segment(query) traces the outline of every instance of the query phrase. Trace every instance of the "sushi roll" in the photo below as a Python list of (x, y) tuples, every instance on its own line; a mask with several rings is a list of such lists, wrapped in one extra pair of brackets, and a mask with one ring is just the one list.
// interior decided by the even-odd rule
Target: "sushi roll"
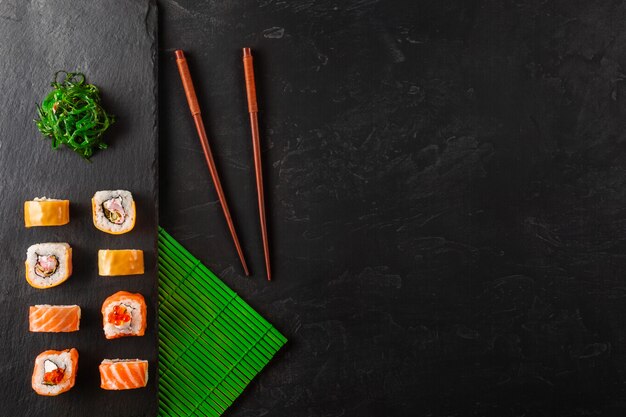
[(60, 200), (43, 197), (24, 202), (24, 219), (26, 228), (41, 226), (61, 226), (69, 223), (70, 219), (69, 210), (69, 200)]
[(61, 351), (51, 350), (45, 351), (38, 355), (35, 360), (34, 371), (32, 377), (32, 388), (37, 394), (47, 396), (55, 396), (68, 391), (74, 386), (78, 365), (78, 351), (73, 348)]
[(72, 272), (72, 249), (68, 243), (40, 243), (30, 246), (27, 251), (26, 268), (26, 279), (30, 285), (36, 288), (43, 289), (50, 288), (61, 284), (71, 276)]
[(73, 332), (79, 330), (81, 311), (80, 307), (76, 305), (36, 305), (29, 308), (29, 328), (30, 332)]
[(144, 274), (144, 265), (143, 250), (128, 249), (123, 250), (98, 250), (98, 270), (100, 276), (110, 276), (131, 275)]
[(135, 294), (124, 291), (119, 291), (106, 299), (103, 303), (101, 311), (103, 316), (103, 330), (107, 339), (112, 339), (129, 336), (141, 336), (145, 335), (147, 310), (144, 298), (141, 294), (135, 293)]
[(148, 380), (148, 361), (139, 359), (104, 359), (99, 366), (101, 381), (101, 388), (107, 390), (123, 390), (141, 388), (146, 387)]
[(135, 205), (131, 192), (124, 190), (109, 190), (105, 191), (100, 191), (96, 192), (92, 199), (92, 204), (93, 222), (96, 228), (104, 232), (112, 234), (123, 234), (132, 230), (135, 224), (136, 214)]

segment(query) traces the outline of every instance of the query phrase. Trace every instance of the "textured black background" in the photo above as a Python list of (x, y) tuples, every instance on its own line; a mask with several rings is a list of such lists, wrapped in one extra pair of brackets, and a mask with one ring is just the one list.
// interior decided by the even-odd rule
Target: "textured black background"
[[(216, 1), (169, 0), (160, 2), (161, 224), (290, 338), (289, 344), (227, 413), (232, 416), (623, 416), (626, 412), (626, 257), (625, 86), (626, 8), (621, 1), (450, 1), (300, 0)], [(219, 167), (254, 276), (244, 279), (207, 173), (172, 56), (175, 48), (186, 49)], [(265, 283), (256, 207), (252, 157), (240, 55), (242, 46), (251, 46), (255, 52), (275, 282)]]
[[(100, 0), (96, 2), (0, 0), (0, 214), (0, 350), (2, 357), (0, 364), (0, 417), (142, 417), (156, 415), (157, 388), (156, 379), (157, 344), (155, 315), (157, 299), (156, 261), (157, 189), (156, 8), (147, 0)], [(96, 154), (90, 164), (68, 149), (51, 150), (50, 140), (44, 140), (33, 122), (37, 104), (49, 92), (53, 74), (60, 69), (81, 71), (101, 89), (104, 106), (119, 119), (106, 135), (111, 149)], [(32, 288), (25, 280), (24, 264), (27, 248), (35, 242), (69, 242), (73, 249), (73, 275), (62, 285), (44, 290)], [(105, 340), (102, 329), (101, 305), (106, 297), (120, 290), (143, 293), (148, 305), (148, 324), (145, 336)], [(54, 398), (38, 396), (30, 387), (35, 358), (42, 350), (78, 348), (79, 362), (75, 388)], [(139, 212), (134, 230), (124, 235), (114, 236), (98, 231), (92, 222), (90, 198), (97, 189), (131, 189)], [(142, 358), (150, 361), (150, 380), (146, 389), (112, 393), (101, 389), (98, 367), (103, 358)], [(28, 333), (28, 307), (35, 304), (79, 304), (82, 311), (80, 331), (62, 334)], [(71, 222), (65, 227), (24, 228), (23, 201), (43, 196), (70, 199)], [(97, 250), (101, 248), (135, 248), (144, 250), (146, 266), (145, 275), (103, 278), (97, 275)]]

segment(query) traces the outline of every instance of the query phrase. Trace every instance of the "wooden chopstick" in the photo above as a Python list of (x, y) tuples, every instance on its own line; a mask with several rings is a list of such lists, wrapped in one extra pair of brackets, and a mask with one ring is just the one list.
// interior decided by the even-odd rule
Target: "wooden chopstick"
[(232, 237), (234, 243), (243, 268), (246, 276), (249, 276), (249, 271), (244, 256), (233, 222), (219, 177), (209, 144), (204, 125), (202, 120), (201, 113), (190, 73), (183, 50), (175, 50), (176, 61), (191, 113), (193, 117), (208, 167), (210, 173)]
[(258, 205), (265, 260), (267, 279), (271, 281), (271, 273), (269, 247), (266, 220), (262, 170), (261, 151), (258, 124), (258, 109), (256, 97), (256, 91), (254, 75), (253, 60), (250, 48), (243, 48), (243, 62), (249, 114), (250, 118), (253, 148), (253, 152), (257, 190)]

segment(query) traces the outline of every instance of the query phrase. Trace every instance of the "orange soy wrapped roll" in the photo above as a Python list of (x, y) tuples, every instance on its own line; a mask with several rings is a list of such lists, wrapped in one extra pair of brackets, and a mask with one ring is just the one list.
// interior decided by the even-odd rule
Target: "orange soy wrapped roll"
[(124, 390), (142, 388), (146, 386), (148, 381), (148, 361), (137, 359), (104, 359), (99, 367), (101, 379), (101, 388), (107, 390)]
[(147, 310), (144, 298), (141, 294), (123, 291), (119, 291), (106, 299), (103, 303), (101, 311), (103, 318), (103, 328), (106, 339), (112, 339), (129, 336), (141, 336), (145, 335)]
[(26, 279), (29, 284), (35, 288), (44, 289), (50, 288), (59, 285), (68, 279), (72, 273), (72, 249), (68, 243), (39, 243), (29, 247), (27, 251), (27, 258), (25, 262), (26, 270)]
[(143, 250), (127, 249), (123, 250), (99, 250), (98, 255), (98, 270), (100, 276), (110, 276), (131, 275), (144, 274), (144, 263)]
[(81, 311), (79, 305), (36, 305), (29, 308), (29, 330), (32, 332), (74, 332), (79, 330)]
[(28, 228), (42, 226), (61, 226), (69, 223), (70, 219), (69, 208), (69, 200), (51, 199), (44, 197), (24, 202), (24, 216), (25, 226)]
[(61, 351), (51, 350), (44, 351), (36, 357), (34, 369), (31, 382), (33, 390), (39, 395), (48, 396), (55, 396), (68, 391), (74, 386), (78, 365), (78, 351), (72, 348)]
[(92, 206), (93, 222), (96, 228), (106, 233), (113, 234), (123, 234), (129, 232), (134, 228), (136, 217), (136, 211), (135, 204), (131, 192), (124, 190), (106, 190), (96, 192), (92, 199)]

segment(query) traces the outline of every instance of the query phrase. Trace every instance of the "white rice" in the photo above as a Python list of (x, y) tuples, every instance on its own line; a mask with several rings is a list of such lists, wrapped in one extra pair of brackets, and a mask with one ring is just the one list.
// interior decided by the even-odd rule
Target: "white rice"
[(135, 300), (122, 298), (121, 300), (113, 302), (107, 305), (104, 312), (104, 317), (108, 317), (110, 313), (112, 313), (115, 306), (122, 304), (126, 307), (131, 307), (131, 319), (128, 327), (123, 325), (118, 327), (111, 323), (107, 322), (104, 326), (104, 330), (105, 336), (126, 335), (133, 335), (138, 333), (142, 326), (144, 319), (141, 314), (141, 304)]
[(77, 305), (58, 305), (42, 304), (38, 304), (33, 307), (42, 308), (56, 307), (59, 308), (65, 308), (69, 309), (79, 307), (79, 311), (78, 309), (79, 315), (79, 319), (80, 317), (80, 307)]
[[(39, 243), (29, 247), (27, 251), (27, 262), (29, 270), (29, 274), (33, 283), (39, 286), (46, 287), (51, 286), (63, 280), (67, 277), (68, 273), (66, 266), (66, 260), (69, 254), (70, 246), (68, 243)], [(58, 266), (55, 272), (49, 277), (41, 277), (36, 274), (35, 269), (38, 255), (54, 255), (58, 261)]]
[[(69, 351), (58, 354), (53, 354), (41, 357), (36, 359), (38, 365), (37, 370), (34, 376), (34, 382), (36, 386), (47, 394), (57, 394), (67, 386), (73, 375), (73, 369), (74, 367), (71, 360), (71, 356)], [(45, 375), (44, 364), (44, 360), (50, 360), (56, 364), (60, 368), (65, 370), (64, 380), (60, 384), (54, 385), (47, 385), (43, 383), (44, 373)]]
[[(97, 225), (98, 228), (118, 232), (127, 231), (131, 229), (134, 223), (134, 214), (132, 210), (132, 206), (133, 198), (131, 192), (124, 190), (105, 190), (96, 192), (93, 197), (95, 210), (94, 217), (94, 221)], [(106, 218), (102, 205), (107, 200), (119, 197), (121, 197), (122, 201), (122, 207), (124, 210), (126, 216), (123, 223), (119, 224), (115, 224), (111, 222)]]
[(65, 201), (61, 199), (48, 198), (44, 196), (45, 197), (37, 197), (32, 200), (33, 201)]
[(122, 362), (146, 362), (147, 364), (147, 360), (135, 359), (121, 359), (117, 358), (119, 359), (106, 359), (102, 360), (101, 364), (110, 364)]

